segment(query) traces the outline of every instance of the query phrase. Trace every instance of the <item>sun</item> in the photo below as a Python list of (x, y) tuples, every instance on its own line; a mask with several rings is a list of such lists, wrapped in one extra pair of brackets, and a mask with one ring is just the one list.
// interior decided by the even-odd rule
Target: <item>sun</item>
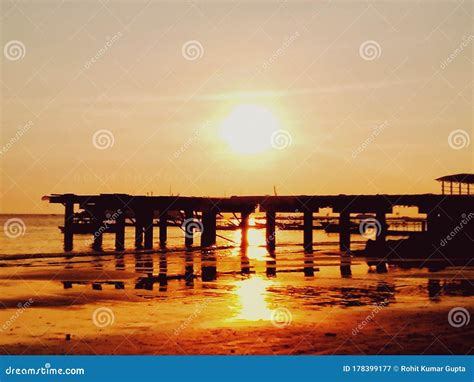
[(280, 126), (279, 121), (271, 111), (265, 107), (253, 104), (242, 104), (235, 107), (232, 111), (222, 123), (221, 128), (222, 137), (231, 147), (236, 152), (242, 154), (253, 154), (262, 152), (271, 149), (271, 144), (272, 134), (279, 130)]

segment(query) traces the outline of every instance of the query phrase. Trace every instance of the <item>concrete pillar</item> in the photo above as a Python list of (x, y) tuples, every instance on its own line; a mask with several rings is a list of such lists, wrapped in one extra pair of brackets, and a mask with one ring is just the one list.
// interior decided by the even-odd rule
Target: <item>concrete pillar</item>
[(67, 201), (65, 205), (64, 228), (64, 251), (71, 251), (73, 248), (73, 237), (74, 233), (73, 231), (74, 209), (74, 203), (71, 201)]
[(93, 211), (93, 224), (94, 228), (93, 239), (93, 248), (97, 250), (101, 249), (103, 240), (103, 233), (106, 227), (104, 223), (105, 216), (105, 212), (103, 206), (96, 206)]
[(115, 246), (116, 250), (124, 250), (125, 246), (125, 213), (123, 210), (122, 213), (116, 213), (118, 214), (116, 218), (115, 225), (116, 230), (115, 235)]
[[(190, 227), (188, 230), (188, 227), (183, 227), (185, 231), (185, 244), (186, 248), (188, 248), (192, 247), (193, 243), (193, 234), (194, 228)], [(185, 222), (191, 222), (193, 218), (193, 210), (191, 209), (187, 209), (189, 210), (185, 210)]]
[(152, 249), (153, 247), (153, 211), (151, 208), (150, 210), (146, 210), (144, 216), (144, 248), (147, 249)]
[(165, 210), (160, 213), (159, 222), (159, 233), (160, 247), (162, 248), (166, 247), (167, 239), (167, 224), (168, 214)]
[(241, 213), (241, 221), (240, 225), (241, 231), (241, 248), (247, 248), (248, 246), (248, 233), (249, 217), (250, 213), (246, 211), (242, 212)]
[(143, 247), (143, 240), (144, 218), (143, 214), (144, 215), (143, 211), (139, 209), (135, 209), (135, 248), (140, 249)]
[(266, 238), (267, 248), (270, 252), (274, 252), (276, 244), (276, 237), (275, 239), (276, 231), (276, 215), (275, 211), (267, 211), (266, 214)]
[(313, 253), (313, 212), (311, 211), (305, 211), (304, 214), (304, 249), (305, 253)]
[(201, 247), (208, 247), (216, 244), (216, 213), (212, 211), (204, 211), (202, 214), (202, 221), (203, 231), (201, 234)]

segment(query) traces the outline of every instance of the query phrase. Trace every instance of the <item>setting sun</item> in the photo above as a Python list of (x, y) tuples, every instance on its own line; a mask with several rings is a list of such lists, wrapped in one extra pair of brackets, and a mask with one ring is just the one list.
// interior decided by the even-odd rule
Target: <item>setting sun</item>
[(222, 137), (232, 148), (236, 152), (244, 154), (252, 154), (265, 151), (271, 148), (271, 144), (272, 134), (279, 130), (280, 126), (279, 122), (272, 112), (268, 109), (259, 105), (249, 104), (243, 104), (234, 108), (233, 110), (222, 123), (221, 128)]

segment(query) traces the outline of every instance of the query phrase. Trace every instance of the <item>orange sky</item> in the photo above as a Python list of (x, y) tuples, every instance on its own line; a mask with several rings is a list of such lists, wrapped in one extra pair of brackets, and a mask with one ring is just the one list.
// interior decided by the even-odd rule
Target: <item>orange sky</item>
[[(433, 178), (446, 174), (473, 171), (473, 79), (474, 11), (472, 2), (256, 2), (173, 2), (149, 1), (94, 2), (28, 1), (19, 3), (2, 0), (1, 122), (0, 177), (1, 185), (0, 212), (58, 212), (62, 210), (39, 200), (46, 193), (98, 193), (167, 194), (195, 195), (272, 194), (274, 184), (280, 194), (395, 193), (439, 192)], [(257, 152), (238, 151), (229, 139), (246, 141), (253, 130), (260, 141)], [(222, 129), (231, 114), (249, 104), (264, 113), (243, 112), (232, 122), (232, 139)], [(284, 133), (283, 143), (268, 142), (273, 134), (268, 121), (275, 121), (273, 128)]]

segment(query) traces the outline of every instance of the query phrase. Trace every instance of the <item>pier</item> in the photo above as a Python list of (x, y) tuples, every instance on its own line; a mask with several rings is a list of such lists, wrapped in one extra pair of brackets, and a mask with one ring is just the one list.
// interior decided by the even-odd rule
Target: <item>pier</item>
[[(72, 251), (75, 233), (91, 233), (91, 245), (95, 248), (101, 248), (103, 234), (114, 233), (116, 250), (124, 250), (125, 234), (125, 225), (135, 226), (134, 242), (137, 249), (166, 248), (167, 236), (167, 226), (172, 225), (180, 225), (184, 232), (184, 247), (189, 248), (193, 247), (193, 231), (201, 231), (201, 240), (200, 247), (207, 248), (216, 245), (218, 215), (225, 213), (232, 213), (240, 219), (241, 245), (244, 249), (248, 245), (247, 234), (249, 223), (249, 217), (258, 210), (265, 213), (266, 244), (270, 255), (274, 252), (278, 244), (277, 214), (286, 213), (302, 218), (302, 245), (306, 253), (313, 253), (314, 214), (324, 208), (331, 208), (338, 216), (339, 247), (342, 253), (351, 253), (351, 237), (355, 216), (362, 215), (372, 217), (364, 220), (375, 231), (377, 242), (384, 242), (388, 235), (398, 233), (388, 228), (387, 217), (396, 206), (417, 207), (419, 213), (427, 215), (421, 231), (429, 233), (430, 239), (434, 243), (445, 235), (467, 215), (474, 212), (474, 195), (448, 195), (426, 194), (402, 195), (310, 195), (288, 196), (234, 196), (226, 198), (193, 197), (175, 196), (136, 196), (125, 194), (107, 194), (91, 195), (55, 194), (43, 198), (50, 202), (64, 205), (64, 250)], [(77, 216), (86, 213), (89, 218), (86, 223), (77, 220)], [(158, 242), (154, 240), (154, 227), (158, 227)], [(473, 232), (474, 223), (469, 228), (469, 234)]]

